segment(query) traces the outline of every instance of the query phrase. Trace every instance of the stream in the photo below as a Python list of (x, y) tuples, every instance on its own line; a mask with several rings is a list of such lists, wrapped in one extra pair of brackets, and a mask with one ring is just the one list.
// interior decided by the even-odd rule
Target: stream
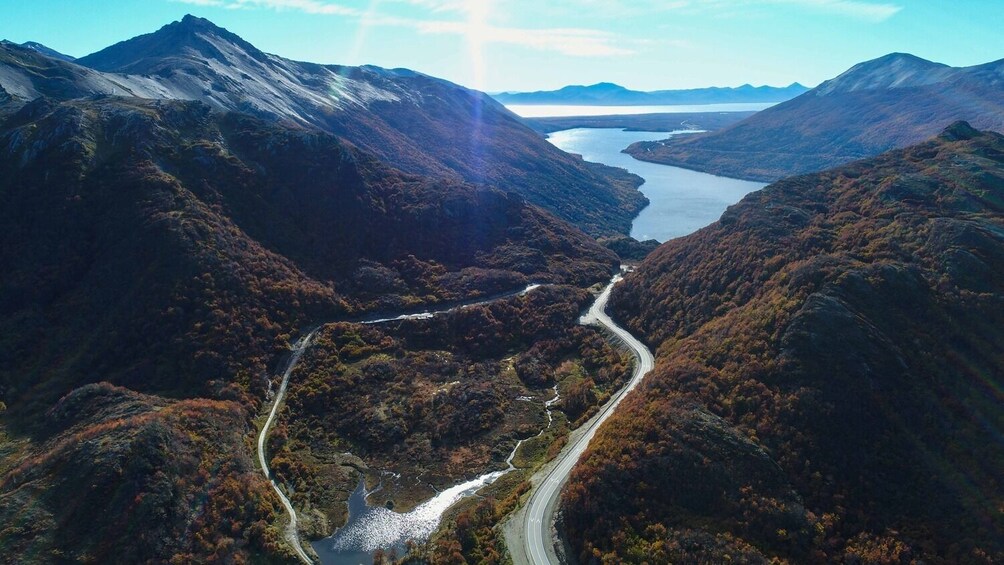
[[(367, 492), (362, 478), (349, 500), (349, 519), (346, 525), (336, 531), (334, 535), (311, 544), (324, 565), (370, 565), (375, 551), (379, 549), (402, 556), (406, 553), (405, 542), (409, 540), (423, 541), (429, 538), (438, 528), (441, 517), (451, 506), (516, 469), (511, 462), (526, 439), (520, 439), (505, 461), (506, 468), (489, 472), (440, 492), (432, 498), (406, 513), (399, 513), (381, 506), (369, 506), (366, 502), (368, 496), (379, 491), (381, 486)], [(547, 416), (547, 424), (535, 437), (540, 437), (553, 423), (552, 406), (561, 398), (554, 386), (554, 397), (544, 403)]]

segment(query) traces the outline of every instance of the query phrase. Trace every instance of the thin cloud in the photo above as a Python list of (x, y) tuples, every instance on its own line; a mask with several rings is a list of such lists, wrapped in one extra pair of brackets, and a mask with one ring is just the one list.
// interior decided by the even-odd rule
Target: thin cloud
[(854, 0), (774, 0), (775, 3), (793, 4), (830, 13), (876, 22), (884, 21), (901, 11), (903, 7), (893, 4), (869, 2)]
[(316, 0), (232, 0), (232, 2), (237, 4), (241, 7), (246, 6), (262, 6), (278, 10), (293, 10), (300, 11), (311, 14), (328, 15), (361, 16), (362, 12), (360, 10), (340, 4), (331, 2)]
[(321, 15), (361, 16), (362, 12), (355, 8), (332, 2), (317, 0), (171, 0), (177, 2), (202, 6), (219, 7), (231, 9), (266, 8), (281, 11), (289, 10)]
[(201, 6), (218, 7), (223, 6), (223, 2), (220, 0), (174, 0), (174, 1), (186, 4)]
[(749, 9), (768, 6), (789, 6), (805, 10), (846, 17), (877, 23), (887, 20), (901, 11), (903, 7), (893, 3), (862, 0), (685, 0), (672, 3), (680, 13), (705, 13), (712, 12), (727, 16), (740, 16)]
[[(234, 9), (264, 8), (279, 11), (292, 10), (312, 14), (345, 16), (359, 19), (369, 25), (409, 28), (423, 34), (450, 35), (469, 37), (476, 32), (478, 41), (484, 44), (497, 44), (517, 46), (578, 57), (605, 57), (631, 55), (637, 52), (627, 45), (631, 42), (611, 33), (600, 30), (576, 28), (530, 28), (499, 26), (482, 23), (473, 31), (470, 22), (463, 20), (429, 19), (410, 18), (369, 13), (342, 4), (319, 0), (173, 0), (185, 3)], [(437, 13), (470, 13), (471, 3), (455, 0), (396, 0)]]
[[(606, 32), (587, 29), (563, 28), (533, 29), (509, 27), (484, 26), (478, 29), (478, 39), (485, 43), (502, 44), (520, 46), (539, 50), (556, 52), (566, 55), (580, 57), (601, 57), (631, 55), (636, 52), (632, 49), (618, 45), (617, 36)], [(465, 36), (470, 33), (466, 22), (431, 21), (417, 23), (416, 28), (420, 33), (435, 34), (451, 34)]]

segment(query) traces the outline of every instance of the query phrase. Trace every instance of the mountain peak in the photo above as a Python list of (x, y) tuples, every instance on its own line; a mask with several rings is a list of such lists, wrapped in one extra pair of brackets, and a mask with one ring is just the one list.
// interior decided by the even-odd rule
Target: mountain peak
[(947, 127), (938, 137), (947, 141), (962, 141), (976, 138), (984, 134), (980, 131), (974, 128), (966, 121), (960, 120)]
[(235, 51), (243, 51), (243, 54), (259, 61), (264, 60), (265, 55), (255, 47), (238, 36), (204, 18), (197, 17), (189, 14), (179, 20), (166, 25), (155, 32), (132, 38), (77, 60), (79, 64), (101, 71), (140, 74), (153, 74), (172, 67), (168, 60), (191, 58), (200, 61), (211, 59), (226, 61), (233, 57)]
[(939, 64), (909, 53), (903, 52), (893, 52), (870, 61), (866, 61), (865, 64), (870, 63), (889, 63), (899, 61), (907, 61), (920, 64), (932, 66), (937, 66)]
[(595, 84), (588, 87), (587, 88), (599, 90), (628, 90), (622, 86), (615, 83), (609, 82), (600, 82)]
[(906, 53), (894, 52), (875, 59), (857, 64), (839, 76), (820, 85), (816, 90), (816, 95), (828, 95), (833, 93), (924, 86), (944, 81), (951, 75), (953, 68), (946, 65), (934, 62)]
[(190, 30), (219, 32), (228, 33), (225, 29), (218, 26), (211, 21), (207, 19), (189, 14), (187, 14), (179, 21), (173, 22), (164, 27), (176, 26)]

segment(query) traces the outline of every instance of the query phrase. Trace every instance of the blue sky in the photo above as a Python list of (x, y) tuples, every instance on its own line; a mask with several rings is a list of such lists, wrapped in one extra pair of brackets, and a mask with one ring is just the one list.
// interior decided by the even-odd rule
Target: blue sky
[(856, 64), (897, 50), (960, 67), (1004, 58), (1004, 0), (377, 0), (0, 0), (0, 37), (19, 42), (34, 40), (71, 55), (81, 56), (130, 37), (149, 32), (188, 13), (206, 17), (269, 52), (311, 62), (406, 67), (488, 91), (553, 89), (564, 85), (608, 81), (643, 90), (751, 84), (785, 85), (795, 81), (812, 86)]

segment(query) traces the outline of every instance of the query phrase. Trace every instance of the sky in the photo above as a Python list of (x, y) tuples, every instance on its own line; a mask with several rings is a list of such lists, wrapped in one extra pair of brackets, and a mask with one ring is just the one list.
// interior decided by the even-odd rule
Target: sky
[(302, 61), (408, 68), (489, 92), (548, 90), (571, 84), (613, 82), (639, 91), (749, 84), (783, 86), (796, 81), (812, 87), (859, 62), (900, 51), (959, 67), (1004, 59), (1004, 0), (0, 0), (0, 37), (16, 42), (37, 41), (69, 55), (82, 56), (117, 42), (154, 30), (189, 13), (210, 19), (267, 52)]

